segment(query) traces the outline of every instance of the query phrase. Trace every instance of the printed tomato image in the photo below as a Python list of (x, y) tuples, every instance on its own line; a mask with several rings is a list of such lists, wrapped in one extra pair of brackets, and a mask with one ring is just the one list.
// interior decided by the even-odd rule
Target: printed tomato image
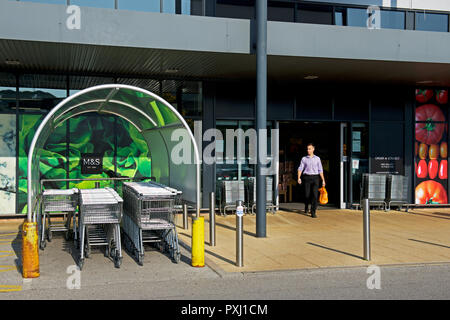
[(447, 104), (448, 102), (448, 90), (436, 90), (436, 101), (440, 104)]
[(427, 164), (425, 160), (420, 160), (417, 166), (416, 172), (416, 176), (419, 178), (426, 178), (428, 173), (427, 166)]
[(415, 121), (416, 119), (415, 132), (416, 140), (423, 143), (431, 145), (439, 143), (442, 138), (444, 131), (445, 127), (445, 123), (436, 123), (436, 121), (441, 122), (445, 121), (445, 117), (440, 108), (435, 105), (431, 104), (427, 104), (416, 108), (416, 114)]
[(431, 99), (433, 96), (433, 90), (427, 89), (423, 90), (419, 89), (416, 89), (416, 100), (420, 103), (424, 103)]
[(447, 160), (441, 160), (439, 170), (439, 178), (442, 179), (447, 179), (448, 175), (448, 167)]
[(418, 152), (420, 160), (421, 159), (425, 159), (427, 158), (428, 150), (428, 145), (427, 145), (423, 143), (421, 143), (419, 147), (419, 152)]
[(439, 164), (437, 160), (430, 160), (428, 164), (428, 175), (430, 179), (435, 179), (438, 173), (439, 165)]
[(438, 159), (439, 155), (439, 146), (436, 144), (434, 144), (430, 146), (429, 151), (429, 159)]
[(447, 199), (447, 195), (446, 191), (442, 185), (442, 184), (432, 180), (428, 180), (421, 183), (416, 187), (415, 192), (415, 204), (447, 204), (448, 200)]
[(447, 142), (442, 142), (440, 146), (440, 154), (441, 158), (447, 158), (448, 153), (447, 149), (448, 150)]

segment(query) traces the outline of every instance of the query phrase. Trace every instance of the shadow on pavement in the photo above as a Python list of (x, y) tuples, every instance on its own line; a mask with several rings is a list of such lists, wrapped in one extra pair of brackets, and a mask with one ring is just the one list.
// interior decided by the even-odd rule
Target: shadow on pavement
[(15, 238), (11, 243), (11, 246), (16, 256), (14, 262), (16, 266), (16, 270), (18, 271), (21, 276), (22, 274), (22, 224), (20, 224), (18, 228), (17, 234)]
[(408, 239), (408, 240), (417, 242), (431, 245), (438, 246), (450, 249), (450, 246), (442, 245), (443, 244), (438, 244), (434, 243), (421, 240), (413, 239)]
[(309, 242), (307, 242), (307, 244), (321, 248), (332, 251), (343, 254), (360, 259), (364, 260), (364, 258), (360, 256), (359, 256), (349, 253), (339, 250), (331, 248), (321, 245)]

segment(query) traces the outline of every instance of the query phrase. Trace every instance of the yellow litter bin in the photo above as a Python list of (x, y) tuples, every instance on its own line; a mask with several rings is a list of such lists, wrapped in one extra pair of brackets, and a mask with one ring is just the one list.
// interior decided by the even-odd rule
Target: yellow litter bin
[(38, 242), (37, 224), (34, 222), (24, 222), (22, 229), (22, 274), (24, 278), (36, 278), (40, 276), (39, 265)]

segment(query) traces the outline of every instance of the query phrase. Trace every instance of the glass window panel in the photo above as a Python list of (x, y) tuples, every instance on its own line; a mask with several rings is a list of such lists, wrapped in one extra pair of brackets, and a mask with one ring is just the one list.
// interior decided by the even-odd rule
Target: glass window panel
[(144, 1), (140, 0), (119, 0), (118, 3), (118, 9), (129, 10), (141, 11), (152, 12), (160, 12), (160, 0), (148, 0)]
[(19, 77), (19, 108), (23, 111), (48, 111), (54, 107), (67, 96), (66, 83), (66, 77), (61, 75), (50, 75), (26, 74)]
[(183, 14), (190, 15), (191, 13), (191, 1), (189, 0), (182, 0), (181, 5), (181, 13)]
[(274, 3), (269, 3), (268, 10), (268, 20), (271, 21), (293, 22), (294, 22), (294, 6), (288, 4), (286, 5)]
[(425, 31), (433, 31), (448, 32), (448, 15), (442, 14), (436, 14), (416, 12), (415, 15), (415, 29)]
[(71, 95), (81, 90), (94, 86), (104, 84), (110, 84), (114, 83), (114, 79), (113, 78), (103, 77), (96, 77), (74, 76), (70, 76), (69, 79), (69, 89), (70, 87), (69, 94)]
[(191, 15), (200, 15), (200, 16), (204, 15), (203, 5), (203, 1), (205, 0), (190, 0), (191, 3), (190, 7)]
[(366, 9), (351, 8), (347, 8), (347, 25), (350, 26), (363, 27), (367, 27), (367, 21), (368, 17), (369, 17), (367, 12)]
[(40, 3), (53, 4), (58, 4), (65, 5), (67, 4), (67, 0), (21, 0), (19, 1), (28, 2)]
[(216, 6), (216, 16), (219, 17), (233, 18), (244, 19), (253, 19), (255, 16), (255, 12), (254, 1), (246, 0), (241, 1), (237, 2), (238, 1), (222, 0), (218, 0)]
[(114, 9), (115, 5), (115, 1), (113, 0), (70, 0), (70, 5), (74, 5), (99, 8), (110, 8)]
[(165, 13), (175, 13), (175, 0), (163, 0), (162, 3), (162, 12)]
[(306, 8), (300, 8), (298, 11), (298, 18), (299, 22), (304, 23), (322, 24), (326, 24), (331, 25), (332, 23), (332, 19), (333, 15), (332, 11), (327, 9), (327, 8), (322, 9)]
[(405, 13), (400, 11), (394, 11), (382, 10), (380, 14), (381, 14), (381, 28), (400, 29), (405, 29)]
[(11, 113), (15, 112), (16, 104), (16, 79), (13, 74), (5, 73), (0, 73), (0, 113)]
[(202, 86), (201, 82), (184, 82), (181, 88), (181, 113), (183, 116), (198, 116), (198, 117), (202, 116)]
[(344, 24), (344, 19), (343, 12), (336, 11), (335, 14), (335, 25), (343, 26)]

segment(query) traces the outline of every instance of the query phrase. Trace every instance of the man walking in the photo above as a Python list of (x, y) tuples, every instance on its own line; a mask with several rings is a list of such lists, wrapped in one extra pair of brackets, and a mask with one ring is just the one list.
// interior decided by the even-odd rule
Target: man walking
[(320, 158), (318, 156), (314, 155), (315, 147), (311, 142), (307, 146), (307, 151), (308, 155), (302, 158), (298, 170), (298, 182), (301, 186), (302, 182), (302, 173), (303, 175), (303, 183), (305, 191), (305, 213), (308, 213), (308, 205), (311, 204), (311, 214), (312, 218), (317, 218), (316, 213), (318, 198), (319, 180), (319, 176), (322, 180), (322, 186), (325, 186), (325, 181), (323, 173), (323, 169)]

